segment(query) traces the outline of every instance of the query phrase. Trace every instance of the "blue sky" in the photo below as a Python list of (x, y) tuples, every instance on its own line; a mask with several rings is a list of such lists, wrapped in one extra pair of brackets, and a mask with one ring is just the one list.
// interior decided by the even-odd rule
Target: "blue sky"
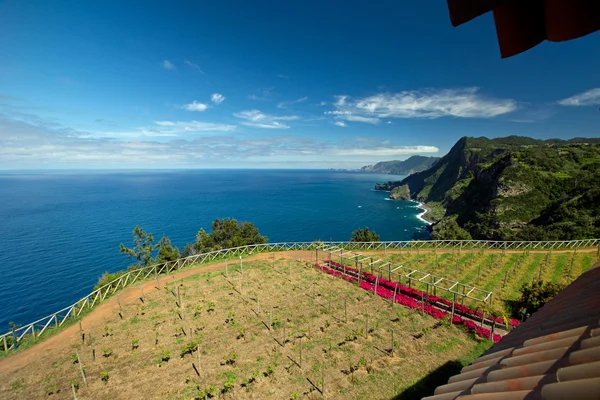
[(404, 159), (413, 154), (442, 155), (462, 136), (491, 136), (523, 135), (540, 138), (600, 137), (600, 32), (564, 44), (546, 42), (521, 55), (501, 60), (492, 16), (488, 14), (455, 29), (451, 26), (445, 2), (345, 1), (240, 1), (150, 2), (26, 1), (1, 1), (0, 7), (0, 169), (88, 168), (352, 168), (383, 160)]

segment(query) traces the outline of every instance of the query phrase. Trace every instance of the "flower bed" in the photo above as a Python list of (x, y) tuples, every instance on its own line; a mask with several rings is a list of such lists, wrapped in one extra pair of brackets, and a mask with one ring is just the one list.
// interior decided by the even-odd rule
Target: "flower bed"
[[(416, 300), (408, 294), (404, 294), (400, 288), (402, 285), (382, 279), (375, 283), (376, 279), (373, 275), (367, 273), (363, 273), (364, 279), (361, 280), (360, 287), (365, 290), (373, 292), (380, 296), (411, 308), (419, 310), (438, 319), (442, 319), (448, 317), (449, 313), (431, 305)], [(461, 317), (455, 314), (452, 319), (452, 323), (458, 325), (462, 325), (467, 329), (482, 337), (489, 339), (491, 333), (489, 329), (478, 326), (475, 322)], [(333, 276), (340, 277), (350, 282), (355, 282), (359, 279), (322, 265), (315, 264), (316, 268)], [(414, 295), (418, 294), (426, 298), (425, 294), (410, 288), (402, 287), (409, 290)], [(501, 339), (501, 335), (493, 334), (492, 337), (493, 341), (497, 342)], [(358, 273), (358, 271), (347, 266), (345, 270)], [(328, 262), (328, 264), (333, 264), (333, 262)], [(335, 268), (339, 266), (334, 264)], [(429, 296), (429, 298), (437, 296)]]
[[(392, 290), (396, 288), (400, 292), (411, 296), (421, 298), (422, 296), (429, 301), (435, 303), (440, 303), (450, 308), (451, 308), (454, 302), (436, 296), (430, 295), (414, 289), (405, 286), (398, 283), (389, 281), (384, 279), (379, 279), (379, 284)], [(457, 302), (454, 303), (455, 313), (474, 316), (483, 319), (483, 314), (479, 311), (475, 311)], [(361, 274), (359, 270), (336, 262), (331, 260), (325, 260), (325, 263), (330, 265), (338, 269), (344, 269), (357, 275)], [(376, 276), (366, 272), (362, 272), (362, 277), (364, 279), (371, 283), (375, 283), (376, 279)], [(496, 323), (505, 324), (504, 318), (488, 316), (487, 319), (491, 320), (494, 319)], [(517, 327), (520, 323), (517, 319), (509, 319), (509, 324), (513, 327)]]

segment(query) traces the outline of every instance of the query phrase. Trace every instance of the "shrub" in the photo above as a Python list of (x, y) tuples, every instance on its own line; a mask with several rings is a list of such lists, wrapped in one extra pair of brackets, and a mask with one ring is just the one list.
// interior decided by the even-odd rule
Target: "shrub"
[(112, 354), (112, 349), (110, 348), (105, 348), (101, 351), (103, 351), (103, 356), (106, 358), (110, 357)]
[(182, 349), (181, 354), (180, 354), (182, 359), (186, 354), (190, 354), (190, 355), (195, 351), (196, 351), (198, 347), (198, 343), (194, 341), (192, 341), (184, 346)]
[(107, 371), (106, 372), (105, 370), (100, 372), (100, 377), (102, 381), (106, 384), (107, 383), (109, 379), (109, 375)]
[(170, 351), (164, 350), (166, 351), (162, 351), (161, 356), (161, 360), (164, 362), (168, 362), (170, 359)]
[(132, 342), (132, 351), (138, 348), (139, 348), (139, 340), (137, 339), (133, 339)]
[(545, 283), (542, 281), (536, 281), (523, 284), (520, 290), (520, 296), (516, 301), (512, 303), (512, 314), (514, 318), (529, 317), (560, 291), (564, 288), (564, 284), (553, 283), (549, 282)]

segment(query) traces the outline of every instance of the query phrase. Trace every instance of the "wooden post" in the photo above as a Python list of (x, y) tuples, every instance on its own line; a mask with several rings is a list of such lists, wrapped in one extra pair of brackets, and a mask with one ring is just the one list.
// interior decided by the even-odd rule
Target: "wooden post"
[(4, 351), (8, 351), (7, 341), (6, 339), (6, 335), (4, 336), (3, 337)]
[(325, 369), (324, 356), (321, 357), (323, 357), (322, 360), (321, 375), (322, 379), (321, 384), (321, 394), (324, 399), (324, 378), (325, 374), (324, 373)]
[(452, 327), (453, 321), (453, 319), (455, 311), (456, 295), (456, 293), (454, 293), (453, 298), (452, 308), (451, 313), (451, 317), (450, 324)]
[(496, 322), (494, 317), (492, 321), (492, 326), (490, 334), (490, 340), (493, 340), (493, 337), (495, 328), (495, 324)]
[(240, 256), (240, 267), (241, 273), (243, 276), (243, 265), (242, 256)]
[(421, 298), (422, 296), (421, 301), (422, 299), (421, 303), (422, 307), (421, 308), (421, 312), (423, 316), (424, 312), (424, 293), (425, 292), (421, 291)]
[(302, 337), (300, 337), (300, 342), (299, 359), (299, 363), (301, 370), (302, 368)]
[(225, 263), (226, 271), (226, 277), (228, 277), (228, 263), (226, 259)]
[(122, 320), (123, 318), (123, 312), (120, 300), (120, 298), (117, 298), (117, 300), (119, 307), (119, 316), (120, 316)]
[(283, 337), (282, 342), (283, 346), (285, 346), (286, 336), (286, 327), (284, 323), (283, 330)]
[(391, 264), (392, 263), (388, 262), (388, 280), (391, 281)]
[(397, 295), (397, 293), (398, 285), (395, 285), (394, 294), (392, 300), (391, 298), (391, 302), (392, 308), (395, 302), (395, 299)]
[(376, 294), (377, 293), (377, 289), (379, 277), (377, 275), (375, 284), (374, 288), (374, 292), (372, 293)]
[(198, 371), (199, 377), (201, 373), (201, 357), (200, 346), (198, 343), (197, 350), (197, 355)]
[(181, 308), (181, 302), (180, 291), (180, 287), (178, 284), (177, 289), (177, 299), (178, 307)]
[(344, 301), (344, 320), (346, 324), (347, 322), (347, 298), (345, 298)]
[(91, 350), (92, 356), (92, 360), (95, 361), (95, 348), (92, 347)]
[(391, 357), (393, 357), (394, 353), (394, 332), (392, 329), (391, 334)]
[(84, 341), (84, 332), (83, 334), (81, 319), (79, 321), (79, 327), (80, 335), (82, 343), (83, 345)]
[(71, 383), (73, 396), (74, 400), (77, 400), (76, 391), (74, 384), (75, 383)]
[(84, 382), (87, 387), (87, 381), (84, 369), (79, 356), (78, 352), (76, 352), (77, 359), (78, 361), (78, 366), (79, 364), (81, 374)]
[(272, 328), (272, 308), (270, 309), (269, 318), (269, 330), (273, 329)]
[(368, 311), (365, 315), (365, 338), (368, 338)]
[(362, 264), (359, 271), (358, 285), (360, 288), (362, 276)]

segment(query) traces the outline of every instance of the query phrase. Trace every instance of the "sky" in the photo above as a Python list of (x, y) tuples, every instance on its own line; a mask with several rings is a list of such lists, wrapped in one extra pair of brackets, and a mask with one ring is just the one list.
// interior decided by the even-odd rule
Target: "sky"
[(403, 159), (413, 155), (443, 156), (460, 137), (520, 135), (541, 138), (600, 137), (600, 31), (566, 43), (542, 43), (528, 52), (501, 60), (492, 15), (485, 15), (454, 29), (451, 25), (445, 1), (240, 1), (52, 1), (4, 0), (0, 4), (0, 169), (266, 168), (354, 168), (384, 160)]

